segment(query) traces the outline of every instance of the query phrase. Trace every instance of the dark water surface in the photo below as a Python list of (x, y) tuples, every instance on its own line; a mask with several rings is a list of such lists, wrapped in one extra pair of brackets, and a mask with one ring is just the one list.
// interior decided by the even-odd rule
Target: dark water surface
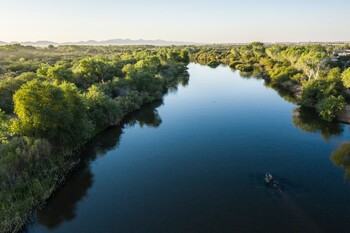
[[(297, 106), (280, 97), (276, 91), (265, 86), (263, 81), (252, 78), (243, 78), (225, 66), (213, 69), (195, 64), (189, 64), (190, 79), (188, 86), (182, 86), (165, 96), (164, 101), (152, 104), (131, 115), (121, 127), (112, 128), (97, 136), (88, 146), (83, 154), (85, 158), (80, 168), (49, 202), (46, 207), (35, 215), (33, 223), (29, 225), (27, 231), (31, 233), (54, 232), (74, 233), (81, 232), (160, 233), (165, 232), (196, 233), (257, 232), (279, 233), (284, 232), (350, 232), (350, 184), (344, 177), (345, 170), (332, 163), (331, 154), (350, 139), (348, 125), (320, 122), (313, 114), (297, 111)], [(263, 180), (265, 172), (273, 174), (281, 185), (282, 192), (266, 187)], [(348, 152), (338, 157), (338, 164), (349, 165)]]

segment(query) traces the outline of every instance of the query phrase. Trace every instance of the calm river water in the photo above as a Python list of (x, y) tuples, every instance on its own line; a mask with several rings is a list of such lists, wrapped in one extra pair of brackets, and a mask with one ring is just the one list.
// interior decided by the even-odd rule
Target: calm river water
[[(350, 183), (346, 179), (346, 170), (336, 165), (330, 155), (350, 139), (348, 125), (318, 121), (314, 114), (298, 110), (296, 105), (283, 98), (274, 90), (265, 86), (263, 80), (244, 77), (226, 67), (211, 68), (195, 64), (189, 64), (190, 77), (188, 85), (182, 86), (166, 95), (163, 101), (152, 104), (133, 114), (119, 127), (112, 128), (98, 135), (87, 147), (83, 154), (85, 158), (79, 169), (49, 201), (44, 209), (36, 213), (26, 231), (30, 233), (59, 232), (70, 233), (110, 232), (131, 233), (196, 233), (267, 232), (271, 233), (290, 232), (350, 232)], [(345, 147), (337, 158), (347, 169), (350, 178), (350, 154)], [(280, 184), (280, 190), (267, 187), (264, 182), (265, 173), (271, 173)]]

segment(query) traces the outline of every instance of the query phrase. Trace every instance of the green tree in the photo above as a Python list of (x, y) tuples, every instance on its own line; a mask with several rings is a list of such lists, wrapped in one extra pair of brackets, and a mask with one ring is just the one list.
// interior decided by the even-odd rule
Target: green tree
[(155, 74), (143, 69), (136, 69), (131, 72), (127, 74), (126, 79), (130, 82), (131, 86), (134, 86), (137, 90), (141, 92), (145, 92), (154, 93), (158, 91), (163, 91), (163, 87), (164, 81), (160, 76), (156, 75)]
[(64, 83), (59, 86), (54, 85), (46, 81), (41, 81), (36, 79), (23, 85), (14, 95), (15, 109), (18, 119), (14, 121), (11, 128), (16, 133), (23, 135), (47, 138), (52, 140), (56, 139), (61, 142), (78, 144), (88, 138), (92, 130), (91, 125), (87, 120), (86, 107), (77, 89), (74, 84)]
[(339, 96), (335, 97), (336, 96), (331, 95), (319, 101), (316, 106), (316, 109), (319, 113), (322, 118), (327, 121), (331, 121), (336, 117), (336, 113), (344, 109), (346, 104), (345, 100), (343, 96)]
[(38, 75), (42, 75), (52, 80), (57, 84), (60, 84), (64, 82), (65, 81), (69, 82), (73, 82), (73, 74), (72, 70), (68, 68), (64, 65), (60, 64), (53, 66), (51, 66), (47, 64), (41, 66), (41, 68), (37, 70)]
[(78, 83), (83, 86), (89, 86), (96, 82), (106, 81), (108, 80), (112, 80), (114, 76), (117, 76), (121, 74), (121, 72), (117, 67), (113, 66), (110, 62), (105, 59), (101, 57), (89, 57), (87, 58), (83, 58), (83, 59), (79, 61), (79, 64), (75, 71), (80, 79)]
[(336, 80), (324, 78), (320, 78), (320, 79), (313, 80), (307, 83), (303, 88), (302, 94), (301, 97), (301, 105), (312, 108), (316, 107), (316, 104), (321, 100), (332, 95), (335, 96), (339, 96), (343, 90), (343, 85), (339, 84), (339, 80)]
[(298, 61), (296, 65), (296, 67), (302, 70), (308, 78), (309, 82), (312, 79), (317, 79), (321, 76), (321, 72), (323, 71), (326, 66), (327, 62), (329, 58), (328, 54), (325, 52), (318, 52), (311, 51), (303, 54)]
[(0, 108), (4, 110), (7, 113), (12, 113), (14, 105), (13, 104), (13, 96), (16, 91), (24, 84), (29, 81), (34, 79), (38, 77), (36, 74), (32, 72), (26, 72), (14, 78), (8, 79), (4, 81), (0, 82)]
[(305, 53), (306, 49), (305, 46), (290, 46), (281, 52), (281, 56), (286, 60), (293, 66), (294, 66), (301, 56)]
[(85, 96), (86, 101), (88, 109), (88, 116), (98, 129), (100, 129), (109, 126), (118, 124), (121, 119), (123, 115), (121, 110), (122, 110), (118, 103), (110, 98), (95, 85), (92, 85), (84, 96)]
[(344, 85), (346, 88), (350, 88), (350, 68), (349, 68), (344, 71), (343, 72), (341, 75), (342, 80)]
[(160, 60), (158, 57), (154, 56), (151, 56), (137, 62), (134, 66), (135, 69), (139, 70), (143, 70), (143, 71), (154, 75), (158, 73), (160, 65)]
[(6, 142), (11, 133), (10, 128), (10, 117), (7, 115), (0, 109), (0, 144), (2, 141), (2, 143)]

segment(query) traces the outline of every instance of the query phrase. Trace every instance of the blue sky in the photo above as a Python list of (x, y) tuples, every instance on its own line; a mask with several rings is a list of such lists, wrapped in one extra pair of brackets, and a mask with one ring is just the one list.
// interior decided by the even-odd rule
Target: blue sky
[(350, 41), (350, 0), (296, 0), (292, 1), (262, 0), (192, 0), (163, 1), (157, 0), (97, 0), (0, 0), (0, 41), (51, 40), (61, 42), (95, 39), (102, 40), (115, 38), (146, 39), (158, 39), (215, 43), (232, 42), (244, 42), (259, 41), (266, 42), (289, 41)]

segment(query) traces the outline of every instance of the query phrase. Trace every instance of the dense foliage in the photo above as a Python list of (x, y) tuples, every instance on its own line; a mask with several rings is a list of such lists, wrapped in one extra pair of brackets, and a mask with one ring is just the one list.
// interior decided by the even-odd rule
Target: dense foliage
[[(181, 84), (186, 85), (188, 78), (186, 66), (190, 60), (215, 68), (221, 64), (225, 64), (236, 70), (240, 70), (245, 77), (254, 76), (265, 79), (267, 85), (277, 89), (280, 94), (289, 101), (295, 101), (302, 106), (317, 111), (321, 118), (327, 121), (334, 121), (338, 112), (344, 109), (348, 101), (347, 89), (350, 88), (350, 58), (337, 55), (334, 51), (349, 49), (349, 45), (284, 45), (280, 44), (268, 45), (256, 42), (244, 45), (224, 45), (177, 47), (132, 46), (65, 46), (42, 48), (30, 46), (12, 45), (0, 46), (0, 232), (18, 231), (25, 223), (32, 209), (38, 207), (48, 198), (78, 160), (73, 152), (99, 132), (110, 126), (117, 125), (129, 113), (138, 109), (143, 105), (162, 98), (163, 94)], [(306, 114), (299, 114), (293, 121), (307, 130), (315, 130), (314, 124), (305, 124), (300, 120)], [(327, 124), (321, 123), (323, 132), (330, 133)]]
[(192, 60), (212, 67), (216, 67), (220, 64), (228, 65), (234, 69), (240, 70), (244, 76), (249, 76), (254, 75), (265, 79), (268, 86), (286, 90), (296, 97), (296, 101), (302, 106), (315, 109), (324, 120), (331, 121), (335, 119), (338, 112), (344, 109), (347, 97), (346, 88), (350, 88), (350, 56), (344, 56), (340, 57), (335, 51), (346, 50), (350, 48), (349, 45), (322, 45), (318, 44), (300, 45), (287, 45), (279, 44), (267, 45), (257, 42), (240, 46), (203, 46), (190, 49), (190, 56)]
[(0, 232), (18, 231), (25, 223), (32, 209), (41, 205), (52, 193), (78, 159), (73, 152), (99, 132), (110, 126), (116, 125), (129, 113), (138, 109), (143, 105), (162, 98), (163, 94), (170, 88), (175, 88), (178, 83), (185, 83), (188, 78), (186, 66), (189, 61), (189, 52), (184, 48), (176, 48), (170, 47), (158, 48), (146, 46), (130, 47), (110, 47), (68, 46), (41, 48), (17, 45), (0, 46), (0, 194)]

